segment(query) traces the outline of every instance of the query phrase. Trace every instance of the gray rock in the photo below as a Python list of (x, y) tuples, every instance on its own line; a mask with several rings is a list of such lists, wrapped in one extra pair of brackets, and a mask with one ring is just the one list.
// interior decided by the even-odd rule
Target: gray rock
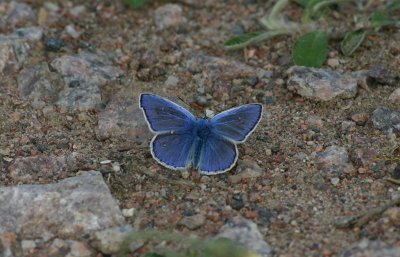
[(178, 223), (185, 226), (191, 230), (194, 230), (200, 227), (205, 224), (205, 219), (204, 215), (200, 214), (198, 214), (191, 216), (187, 216), (183, 217), (181, 221)]
[(373, 111), (372, 119), (374, 126), (378, 129), (382, 131), (389, 132), (393, 132), (395, 133), (400, 132), (400, 112), (388, 109), (389, 108), (387, 108), (380, 107)]
[(183, 11), (181, 6), (177, 4), (165, 4), (165, 5), (158, 7), (155, 11), (155, 15), (154, 15), (156, 26), (161, 30), (166, 29), (172, 27), (177, 27), (186, 21), (186, 19), (183, 15), (182, 13)]
[(124, 219), (120, 210), (116, 202), (111, 195), (107, 186), (104, 182), (101, 173), (96, 171), (83, 172), (80, 176), (65, 179), (55, 184), (41, 185), (23, 185), (12, 187), (4, 187), (0, 188), (0, 233), (9, 232), (15, 232), (22, 238), (33, 238), (45, 240), (55, 237), (67, 238), (72, 237), (77, 238), (81, 238), (93, 232), (111, 227), (119, 226), (124, 223)]
[(0, 34), (0, 42), (8, 44), (20, 43), (25, 42), (35, 42), (40, 41), (43, 35), (43, 30), (42, 28), (33, 26), (34, 27), (29, 27), (17, 29), (11, 34), (9, 35)]
[(63, 90), (59, 93), (59, 99), (56, 103), (56, 105), (65, 109), (69, 109), (82, 111), (95, 110), (99, 110), (103, 104), (101, 96), (101, 91), (97, 83), (89, 82), (85, 82), (77, 81), (69, 84), (69, 86), (65, 86)]
[(59, 177), (62, 172), (70, 172), (76, 170), (76, 161), (74, 155), (68, 155), (66, 156), (42, 156), (24, 157), (20, 157), (16, 158), (12, 164), (8, 168), (8, 173), (9, 177), (13, 179), (13, 181), (21, 183), (30, 183), (39, 181), (44, 181), (51, 180), (59, 178)]
[(26, 100), (39, 101), (44, 101), (50, 103), (55, 103), (58, 99), (58, 93), (62, 90), (63, 86), (63, 82), (61, 76), (54, 72), (50, 71), (47, 62), (43, 62), (36, 65), (22, 69), (18, 75), (17, 80), (19, 93), (22, 98)]
[(5, 15), (0, 19), (0, 27), (10, 26), (13, 27), (24, 25), (28, 24), (29, 23), (33, 24), (36, 23), (36, 15), (32, 8), (27, 4), (14, 1), (11, 1), (8, 5), (5, 3), (0, 4), (0, 8), (3, 5), (7, 5), (5, 6), (7, 10)]
[(272, 72), (260, 68), (256, 68), (240, 62), (207, 55), (206, 54), (190, 51), (186, 54), (188, 55), (188, 60), (186, 64), (189, 70), (195, 73), (201, 72), (207, 76), (210, 80), (231, 80), (240, 78), (249, 79), (268, 80), (272, 76)]
[[(105, 254), (116, 254), (120, 249), (121, 243), (125, 240), (128, 235), (133, 232), (133, 228), (129, 225), (125, 225), (123, 226), (106, 229), (101, 231), (95, 232), (91, 238), (91, 246)], [(144, 243), (141, 241), (134, 241), (129, 244), (129, 250), (132, 252), (143, 246)]]
[(103, 140), (112, 137), (112, 138), (123, 139), (130, 141), (142, 143), (152, 135), (149, 130), (142, 111), (139, 107), (138, 103), (131, 100), (115, 99), (109, 103), (104, 111), (99, 114), (99, 119), (97, 128), (95, 130), (96, 136), (99, 140)]
[(101, 86), (113, 80), (117, 79), (123, 75), (123, 71), (113, 64), (111, 57), (104, 53), (95, 53), (83, 52), (76, 55), (65, 55), (61, 57), (54, 59), (50, 64), (51, 67), (64, 77), (67, 84), (74, 83), (77, 81), (82, 82), (90, 82)]
[(289, 70), (288, 89), (308, 99), (311, 99), (317, 101), (328, 101), (338, 97), (343, 99), (356, 97), (357, 89), (357, 83), (358, 79), (357, 76), (353, 76), (348, 74), (344, 74), (328, 69), (323, 69), (295, 66)]
[(263, 172), (263, 170), (256, 162), (256, 161), (248, 159), (242, 159), (244, 160), (239, 160), (237, 166), (237, 174), (242, 178), (256, 178), (262, 176)]
[(343, 257), (400, 257), (400, 246), (388, 246), (383, 242), (379, 240), (373, 240), (363, 239), (358, 242), (343, 250), (340, 256)]
[(79, 54), (71, 56), (63, 56), (52, 61), (50, 66), (60, 74), (64, 79), (65, 84), (63, 89), (60, 93), (57, 105), (69, 109), (76, 109), (82, 111), (93, 109), (99, 109), (102, 104), (101, 92), (100, 87), (119, 78), (124, 74), (122, 70), (112, 64), (111, 58), (107, 54), (101, 53), (96, 54), (83, 52)]
[(244, 218), (240, 216), (237, 216), (228, 221), (220, 230), (220, 231), (216, 236), (216, 238), (225, 237), (223, 238), (228, 238), (249, 249), (257, 253), (263, 257), (267, 257), (272, 256), (271, 248), (264, 240), (262, 235), (259, 231), (256, 224), (251, 221)]
[(325, 149), (325, 151), (318, 153), (314, 161), (315, 167), (320, 170), (326, 173), (330, 177), (341, 177), (342, 175), (349, 174), (353, 173), (355, 170), (349, 159), (348, 151), (343, 147), (341, 147), (334, 145)]
[(386, 64), (375, 64), (368, 72), (368, 78), (369, 80), (373, 80), (380, 84), (392, 85), (395, 84), (395, 76), (391, 70), (390, 70)]
[(33, 47), (34, 42), (38, 41), (42, 38), (43, 32), (41, 28), (36, 27), (27, 28), (19, 29), (10, 35), (6, 35), (0, 34), (0, 73), (6, 73), (15, 71), (20, 69), (26, 62), (26, 60)]
[(165, 82), (165, 84), (164, 82), (165, 86), (170, 87), (175, 87), (177, 86), (179, 82), (179, 78), (178, 78), (175, 76), (169, 76)]

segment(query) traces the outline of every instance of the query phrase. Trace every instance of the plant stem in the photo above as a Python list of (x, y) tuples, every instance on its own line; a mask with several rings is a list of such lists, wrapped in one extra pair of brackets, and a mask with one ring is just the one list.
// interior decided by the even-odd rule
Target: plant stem
[(312, 13), (314, 13), (326, 6), (333, 5), (331, 4), (336, 4), (342, 2), (351, 1), (349, 0), (325, 0), (327, 1), (323, 1), (317, 4), (313, 7)]
[(268, 18), (270, 20), (277, 20), (278, 15), (284, 7), (288, 4), (289, 0), (278, 0), (272, 8), (271, 12)]

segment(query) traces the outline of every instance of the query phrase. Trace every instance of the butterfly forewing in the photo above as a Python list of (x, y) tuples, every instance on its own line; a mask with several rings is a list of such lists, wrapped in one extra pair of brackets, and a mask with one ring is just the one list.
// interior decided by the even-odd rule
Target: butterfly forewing
[(213, 174), (222, 173), (230, 169), (235, 165), (238, 155), (237, 148), (235, 144), (229, 141), (224, 138), (214, 134), (210, 134), (204, 144), (200, 149), (199, 160), (197, 164), (195, 164), (201, 173), (211, 175), (209, 174)]
[(156, 95), (150, 94), (140, 94), (140, 106), (144, 113), (149, 126), (153, 132), (163, 132), (183, 130), (193, 125), (196, 119), (191, 113), (182, 107), (168, 100)]
[(153, 139), (151, 143), (151, 151), (154, 158), (162, 164), (172, 169), (183, 169), (188, 167), (191, 163), (191, 157), (193, 153), (193, 143), (194, 139), (192, 135), (188, 132), (176, 133), (168, 133), (156, 135)]
[(247, 138), (254, 130), (261, 119), (262, 113), (262, 104), (249, 104), (227, 110), (213, 117), (210, 121), (212, 125), (214, 133), (237, 143), (244, 142)]

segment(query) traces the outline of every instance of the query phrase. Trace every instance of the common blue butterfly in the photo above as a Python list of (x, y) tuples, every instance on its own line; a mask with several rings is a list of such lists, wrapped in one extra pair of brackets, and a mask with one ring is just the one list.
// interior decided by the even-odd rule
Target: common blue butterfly
[(174, 170), (186, 169), (191, 166), (199, 170), (200, 173), (208, 175), (216, 174), (225, 172), (231, 169), (236, 163), (238, 156), (237, 144), (245, 142), (249, 135), (254, 131), (261, 119), (263, 108), (262, 104), (249, 104), (230, 109), (220, 113), (209, 120), (204, 117), (197, 119), (186, 109), (162, 97), (152, 94), (144, 93), (140, 95), (139, 103), (149, 127), (152, 132), (156, 134), (153, 138), (150, 144), (151, 153), (154, 159), (164, 166)]

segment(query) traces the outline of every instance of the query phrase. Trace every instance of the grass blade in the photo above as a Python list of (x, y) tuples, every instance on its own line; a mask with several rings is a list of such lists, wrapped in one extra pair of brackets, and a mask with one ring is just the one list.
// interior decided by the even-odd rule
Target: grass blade
[(245, 47), (251, 44), (262, 41), (275, 36), (289, 33), (285, 30), (275, 30), (271, 31), (263, 31), (251, 32), (240, 35), (232, 38), (228, 40), (224, 43), (224, 47), (228, 50), (240, 49)]
[(360, 46), (364, 39), (366, 34), (366, 31), (362, 29), (358, 29), (360, 30), (353, 31), (346, 33), (346, 34), (340, 46), (342, 52), (345, 56), (349, 56)]

